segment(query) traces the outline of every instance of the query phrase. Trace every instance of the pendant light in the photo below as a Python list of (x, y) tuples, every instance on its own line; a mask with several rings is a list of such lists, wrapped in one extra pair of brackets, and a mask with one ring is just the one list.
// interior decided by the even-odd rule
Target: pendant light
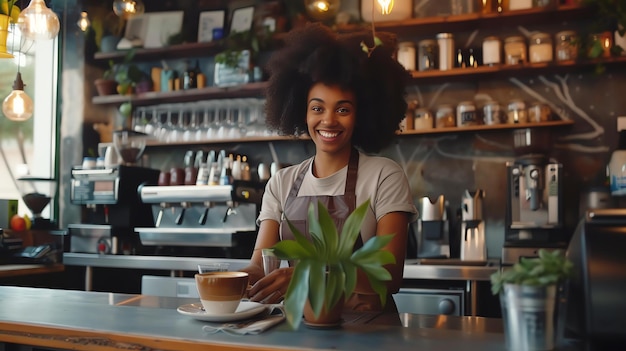
[(340, 6), (340, 0), (305, 0), (305, 7), (308, 15), (312, 18), (316, 20), (326, 20), (331, 18), (336, 15), (339, 10)]
[(91, 23), (88, 17), (88, 13), (83, 11), (82, 13), (81, 11), (81, 16), (79, 20), (77, 22), (77, 26), (82, 30), (80, 31), (86, 32), (89, 27), (91, 24)]
[(55, 13), (47, 7), (43, 0), (31, 0), (27, 8), (22, 11), (18, 19), (18, 26), (22, 34), (27, 38), (33, 40), (49, 40), (55, 38), (58, 34), (60, 27), (59, 19)]
[(381, 14), (386, 15), (390, 14), (393, 8), (394, 4), (394, 0), (377, 0), (381, 8)]
[(128, 19), (134, 16), (143, 14), (145, 10), (144, 3), (140, 0), (115, 0), (113, 3), (113, 9), (115, 14), (120, 17), (124, 19)]
[(21, 74), (18, 69), (16, 78), (13, 85), (13, 90), (4, 100), (2, 106), (2, 111), (7, 118), (13, 121), (24, 121), (29, 119), (33, 113), (33, 101), (24, 91), (24, 84), (21, 77)]

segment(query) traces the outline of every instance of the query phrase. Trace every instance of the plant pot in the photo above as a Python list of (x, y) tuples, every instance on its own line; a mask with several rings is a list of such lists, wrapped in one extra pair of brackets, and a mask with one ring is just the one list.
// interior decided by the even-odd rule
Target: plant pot
[(117, 94), (117, 82), (114, 80), (101, 79), (97, 79), (94, 81), (98, 94), (101, 96)]
[(13, 55), (8, 52), (6, 44), (8, 37), (8, 30), (10, 21), (10, 17), (7, 15), (0, 15), (0, 58), (13, 58)]
[(342, 319), (342, 313), (344, 305), (344, 299), (342, 296), (333, 308), (327, 310), (325, 305), (323, 306), (319, 316), (316, 317), (314, 312), (308, 300), (305, 305), (303, 313), (304, 317), (303, 321), (305, 325), (312, 328), (325, 329), (332, 329), (341, 327)]
[(539, 350), (550, 350), (554, 349), (555, 340), (556, 320), (555, 316), (557, 289), (556, 285), (541, 287), (509, 284), (505, 284), (503, 291), (500, 295), (506, 345), (508, 350), (524, 351)]

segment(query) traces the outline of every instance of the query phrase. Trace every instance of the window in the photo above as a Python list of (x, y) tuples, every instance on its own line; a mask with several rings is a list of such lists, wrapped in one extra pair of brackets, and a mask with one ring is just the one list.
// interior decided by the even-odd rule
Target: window
[[(0, 199), (19, 199), (18, 213), (32, 215), (22, 200), (19, 185), (15, 178), (28, 171), (30, 175), (43, 178), (54, 178), (56, 146), (56, 105), (58, 68), (58, 50), (57, 39), (49, 41), (32, 41), (23, 39), (16, 27), (12, 26), (8, 35), (7, 46), (8, 51), (14, 55), (14, 59), (0, 59), (0, 100), (4, 100), (10, 93), (19, 67), (25, 85), (24, 90), (32, 99), (34, 104), (33, 118), (23, 122), (15, 122), (7, 119), (0, 109)], [(48, 217), (52, 206), (48, 206), (43, 213), (43, 217)]]

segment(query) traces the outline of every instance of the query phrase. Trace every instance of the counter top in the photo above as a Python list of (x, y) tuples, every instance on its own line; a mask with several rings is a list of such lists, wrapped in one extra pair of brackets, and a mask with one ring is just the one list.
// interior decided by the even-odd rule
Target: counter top
[(12, 277), (19, 276), (50, 273), (59, 272), (64, 271), (64, 265), (62, 264), (42, 265), (44, 264), (4, 264), (0, 266), (0, 278)]
[[(198, 263), (215, 262), (227, 262), (231, 264), (231, 269), (239, 269), (248, 265), (249, 259), (235, 259), (213, 258), (154, 256), (114, 255), (104, 255), (84, 253), (64, 253), (63, 262), (66, 265), (99, 267), (120, 268), (177, 270), (196, 271)], [(490, 275), (498, 270), (499, 266), (497, 262), (489, 261), (484, 265), (461, 265), (456, 260), (454, 264), (420, 264), (418, 260), (406, 260), (403, 279), (463, 280), (488, 281)]]
[(421, 349), (438, 350), (502, 350), (504, 346), (504, 337), (497, 327), (501, 320), (476, 317), (457, 317), (433, 316), (423, 319), (407, 315), (402, 318), (407, 327), (385, 325), (344, 323), (341, 329), (327, 330), (310, 329), (303, 325), (297, 330), (291, 330), (285, 322), (259, 335), (236, 336), (220, 333), (210, 335), (201, 330), (205, 323), (177, 313), (176, 307), (196, 300), (185, 298), (164, 298), (151, 296), (49, 289), (0, 286), (0, 342), (66, 349), (89, 350), (142, 349), (179, 350), (183, 349), (270, 350), (411, 350)]

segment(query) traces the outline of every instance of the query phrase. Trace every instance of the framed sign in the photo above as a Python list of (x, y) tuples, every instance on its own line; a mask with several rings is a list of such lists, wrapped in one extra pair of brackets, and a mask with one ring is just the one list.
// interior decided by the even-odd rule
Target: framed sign
[(245, 7), (234, 10), (232, 16), (230, 28), (230, 33), (239, 32), (243, 32), (248, 31), (252, 29), (253, 18), (254, 14), (254, 6)]
[(183, 21), (183, 11), (171, 11), (167, 12), (160, 12), (146, 13), (142, 16), (148, 16), (148, 22), (145, 29), (146, 33), (144, 41), (144, 48), (157, 48), (167, 46), (170, 37), (181, 32)]
[(219, 10), (217, 11), (209, 11), (201, 12), (199, 16), (198, 37), (198, 42), (209, 42), (213, 40), (213, 30), (217, 28), (224, 28), (225, 10)]

